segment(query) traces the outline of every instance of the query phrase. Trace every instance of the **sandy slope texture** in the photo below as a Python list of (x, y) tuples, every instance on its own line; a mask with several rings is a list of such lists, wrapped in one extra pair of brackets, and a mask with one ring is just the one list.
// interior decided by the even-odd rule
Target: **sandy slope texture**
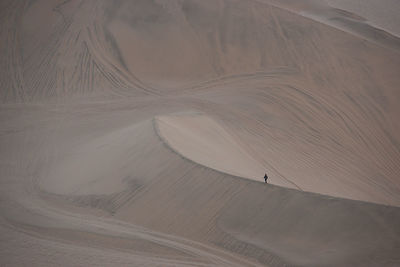
[(383, 29), (397, 36), (400, 36), (400, 19), (398, 15), (400, 12), (400, 6), (398, 1), (394, 0), (375, 1), (371, 0), (356, 1), (334, 0), (325, 0), (330, 6), (351, 12), (359, 15), (363, 17), (376, 27)]
[(173, 115), (171, 116), (157, 117), (155, 121), (156, 126), (170, 147), (177, 150), (177, 152), (196, 162), (214, 169), (234, 175), (260, 181), (260, 174), (265, 168), (260, 164), (241, 148), (231, 135), (212, 119), (204, 115)]
[(389, 49), (399, 52), (400, 50), (399, 28), (400, 22), (398, 18), (399, 6), (397, 0), (379, 1), (366, 1), (316, 0), (258, 0), (275, 6), (296, 14), (309, 18), (313, 20), (336, 28)]
[[(159, 113), (175, 113), (176, 100), (167, 104), (152, 101), (140, 112), (131, 113), (135, 105), (133, 100), (91, 104), (89, 112), (87, 103), (64, 105), (62, 115), (53, 116), (55, 109), (41, 108), (3, 110), (3, 114), (11, 115), (17, 112), (23, 125), (31, 130), (23, 130), (19, 139), (14, 134), (3, 136), (2, 147), (14, 153), (2, 156), (4, 178), (2, 190), (2, 231), (7, 239), (2, 248), (3, 263), (13, 265), (27, 260), (16, 256), (25, 253), (33, 256), (29, 259), (36, 264), (98, 265), (97, 253), (106, 256), (111, 264), (176, 265), (243, 266), (326, 265), (330, 266), (347, 265), (373, 266), (396, 264), (398, 257), (400, 212), (398, 208), (323, 196), (275, 186), (233, 176), (203, 166), (180, 156), (163, 141), (154, 123), (151, 104), (157, 104)], [(86, 179), (68, 181), (65, 191), (48, 185), (45, 192), (41, 184), (57, 178), (46, 176), (61, 167), (59, 174), (65, 173), (64, 165), (74, 161), (74, 169), (70, 169), (71, 174), (79, 174), (79, 168), (88, 173), (86, 158), (98, 158), (102, 163), (89, 173), (90, 182)], [(135, 136), (134, 142), (125, 142), (124, 150), (120, 148), (121, 132)], [(110, 165), (101, 160), (107, 151), (121, 150), (114, 157)], [(108, 178), (93, 179), (97, 169), (107, 165)], [(2, 120), (11, 129), (19, 130), (18, 121)], [(114, 187), (103, 187), (105, 179), (123, 187), (120, 192)], [(74, 261), (64, 261), (59, 253), (72, 253)], [(20, 245), (27, 239), (33, 248)], [(38, 125), (27, 124), (27, 118), (33, 119)], [(12, 164), (14, 157), (19, 159), (17, 165)], [(69, 192), (67, 188), (80, 188)], [(142, 98), (140, 104), (148, 102)], [(80, 165), (73, 160), (80, 159)], [(40, 257), (45, 250), (46, 257)], [(130, 175), (124, 176), (129, 169)], [(23, 150), (15, 149), (22, 146)]]
[[(399, 113), (400, 55), (397, 49), (398, 39), (364, 22), (359, 14), (322, 8), (316, 1), (280, 1), (283, 5), (268, 5), (273, 1), (233, 0), (173, 0), (53, 1), (49, 0), (21, 1), (4, 0), (0, 2), (0, 218), (0, 265), (71, 266), (105, 265), (124, 266), (399, 266), (400, 231), (400, 134)], [(266, 170), (273, 184), (265, 185), (262, 178)], [(331, 21), (332, 16), (339, 18), (341, 28)], [(305, 16), (305, 8), (318, 18)]]
[[(231, 174), (239, 177), (251, 179), (259, 182), (263, 182), (262, 175), (269, 167), (264, 166), (254, 158), (246, 151), (246, 147), (240, 144), (240, 141), (235, 139), (232, 135), (213, 119), (203, 114), (180, 114), (176, 115), (162, 116), (155, 118), (155, 126), (164, 142), (173, 150), (188, 159), (197, 163), (222, 172)], [(301, 190), (298, 186), (289, 180), (275, 177), (271, 177), (268, 182), (278, 185)]]

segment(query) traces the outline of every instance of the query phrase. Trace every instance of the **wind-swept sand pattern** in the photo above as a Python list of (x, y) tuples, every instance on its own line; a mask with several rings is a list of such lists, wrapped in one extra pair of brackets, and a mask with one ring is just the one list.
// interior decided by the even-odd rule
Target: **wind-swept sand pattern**
[[(160, 137), (172, 150), (186, 158), (195, 162), (216, 170), (239, 177), (260, 181), (260, 175), (267, 169), (246, 151), (246, 147), (241, 147), (240, 143), (228, 132), (215, 121), (205, 115), (199, 114), (180, 114), (158, 117), (155, 120), (155, 126)], [(280, 179), (274, 178), (269, 179), (269, 183), (275, 184), (291, 188), (302, 189), (288, 179)]]
[[(47, 0), (25, 1), (0, 1), (0, 172), (0, 266), (396, 266), (400, 265), (400, 100), (400, 41), (395, 35), (373, 27), (374, 23), (349, 9), (336, 1), (212, 0), (58, 1)], [(263, 177), (267, 171), (270, 184), (264, 184)]]
[(400, 11), (400, 7), (396, 0), (386, 0), (377, 2), (372, 0), (360, 1), (330, 0), (325, 0), (330, 6), (351, 12), (357, 14), (362, 17), (370, 23), (378, 28), (382, 29), (393, 34), (393, 35), (400, 36), (400, 19), (398, 15)]

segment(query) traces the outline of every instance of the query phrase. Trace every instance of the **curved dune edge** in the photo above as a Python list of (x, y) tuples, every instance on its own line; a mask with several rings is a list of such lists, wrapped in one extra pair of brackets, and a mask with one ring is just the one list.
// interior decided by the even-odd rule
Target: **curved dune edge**
[[(296, 1), (258, 0), (259, 2), (268, 4), (280, 9), (285, 10), (294, 14), (337, 29), (352, 35), (359, 37), (377, 45), (390, 49), (394, 51), (400, 52), (400, 38), (397, 31), (393, 30), (396, 23), (394, 18), (396, 17), (395, 13), (397, 9), (393, 7), (393, 11), (389, 13), (393, 24), (380, 20), (380, 23), (376, 23), (376, 18), (379, 11), (374, 11), (369, 7), (370, 10), (358, 13), (362, 10), (361, 6), (340, 3), (333, 1), (328, 1), (328, 3), (321, 1), (306, 1), (302, 0)], [(366, 17), (361, 16), (362, 13), (367, 13), (370, 14)], [(363, 7), (367, 9), (368, 3)], [(374, 18), (375, 23), (369, 19)]]
[[(178, 115), (159, 116), (155, 117), (154, 122), (155, 128), (157, 133), (164, 143), (174, 151), (184, 157), (196, 163), (221, 172), (255, 181), (264, 182), (263, 177), (267, 169), (260, 162), (247, 152), (245, 148), (234, 139), (236, 138), (226, 130), (217, 122), (208, 116), (201, 114), (176, 114)], [(270, 177), (269, 183), (290, 188), (301, 189), (295, 184), (290, 181), (275, 177)]]
[[(173, 151), (183, 157), (195, 163), (220, 172), (239, 177), (256, 181), (263, 182), (263, 174), (268, 171), (268, 166), (263, 166), (262, 161), (251, 155), (246, 149), (245, 144), (242, 144), (220, 124), (210, 117), (204, 114), (194, 113), (181, 113), (154, 117), (153, 123), (156, 133), (160, 138), (162, 142)], [(357, 197), (357, 187), (353, 187), (342, 185), (339, 191), (323, 191), (320, 186), (312, 184), (308, 184), (306, 189), (301, 187), (296, 184), (297, 180), (292, 181), (285, 177), (278, 177), (270, 175), (268, 183), (288, 188), (304, 191), (340, 198), (363, 201), (374, 203), (371, 199)], [(276, 169), (280, 166), (272, 166)]]

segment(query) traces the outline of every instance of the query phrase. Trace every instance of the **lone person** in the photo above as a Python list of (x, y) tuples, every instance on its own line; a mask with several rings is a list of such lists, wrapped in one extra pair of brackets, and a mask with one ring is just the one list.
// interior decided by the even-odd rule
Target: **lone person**
[(266, 173), (265, 174), (264, 178), (265, 182), (266, 184), (267, 182), (268, 177)]

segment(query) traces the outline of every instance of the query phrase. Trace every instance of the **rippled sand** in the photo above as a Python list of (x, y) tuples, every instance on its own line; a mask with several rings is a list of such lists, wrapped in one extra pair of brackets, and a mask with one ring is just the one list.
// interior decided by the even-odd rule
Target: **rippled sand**
[[(0, 3), (0, 219), (0, 266), (382, 266), (397, 266), (400, 262), (400, 105), (400, 40), (391, 29), (377, 25), (372, 16), (333, 2), (283, 0), (168, 1), (146, 0), (124, 1), (8, 1)], [(263, 178), (265, 171), (270, 176), (266, 185)]]

